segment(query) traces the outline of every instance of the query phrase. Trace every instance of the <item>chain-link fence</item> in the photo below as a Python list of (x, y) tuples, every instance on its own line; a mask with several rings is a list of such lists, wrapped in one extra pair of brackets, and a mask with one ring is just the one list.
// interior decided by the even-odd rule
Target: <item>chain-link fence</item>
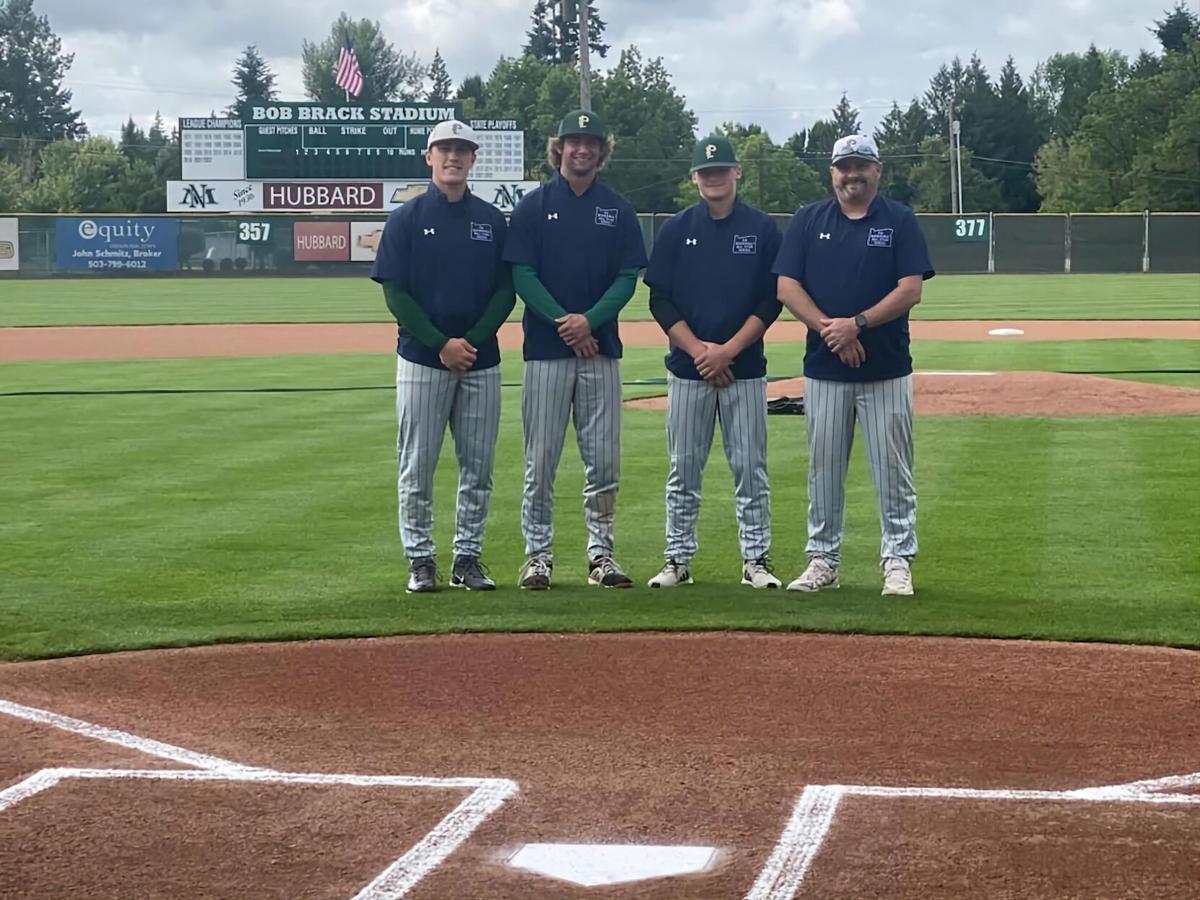
[[(74, 275), (132, 277), (154, 275), (363, 275), (368, 271), (385, 217), (383, 213), (279, 214), (0, 216), (0, 276), (28, 277)], [(1066, 214), (984, 214), (917, 214), (936, 269), (943, 274), (1012, 273), (1200, 272), (1200, 213)], [(126, 250), (106, 251), (103, 234), (123, 230), (154, 234), (153, 241), (128, 240)], [(670, 214), (640, 214), (639, 223), (648, 253)], [(772, 217), (785, 232), (792, 216), (773, 213)], [(154, 253), (138, 249), (153, 245)]]

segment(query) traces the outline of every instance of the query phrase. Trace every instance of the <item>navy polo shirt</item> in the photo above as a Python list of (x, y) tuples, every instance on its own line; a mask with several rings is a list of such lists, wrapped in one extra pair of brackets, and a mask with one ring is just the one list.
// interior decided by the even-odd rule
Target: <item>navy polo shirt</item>
[[(556, 173), (551, 180), (524, 196), (514, 210), (503, 257), (506, 262), (531, 266), (554, 299), (567, 313), (587, 313), (615, 281), (620, 269), (643, 268), (647, 262), (641, 231), (632, 205), (618, 192), (596, 179), (582, 195), (576, 195), (563, 175)], [(526, 307), (523, 318), (525, 360), (574, 358), (575, 352), (559, 337), (556, 325), (545, 320)], [(615, 318), (592, 332), (602, 354), (616, 359), (623, 355)]]
[[(438, 330), (449, 337), (462, 337), (479, 321), (492, 295), (500, 287), (504, 266), (501, 258), (507, 230), (506, 218), (497, 208), (468, 192), (460, 201), (452, 203), (432, 182), (425, 193), (403, 204), (390, 215), (380, 241), (371, 276), (376, 282), (393, 281), (408, 292)], [(405, 359), (418, 364), (445, 369), (437, 354), (402, 327), (398, 328), (397, 353)], [(498, 365), (500, 357), (497, 338), (493, 337), (479, 347), (473, 369), (485, 369)]]
[[(769, 216), (737, 199), (729, 216), (715, 221), (702, 201), (673, 216), (663, 225), (656, 238), (651, 260), (644, 277), (647, 284), (671, 290), (672, 301), (693, 333), (702, 340), (722, 344), (737, 333), (765, 296), (775, 297), (777, 277), (771, 271), (782, 240), (777, 225)], [(739, 379), (763, 377), (767, 367), (761, 338), (734, 358), (732, 373)], [(689, 353), (673, 345), (666, 359), (667, 369), (678, 377), (696, 380), (701, 378)]]
[[(870, 203), (866, 217), (854, 221), (845, 216), (836, 198), (800, 208), (790, 223), (774, 266), (774, 273), (797, 280), (827, 317), (853, 317), (875, 305), (896, 287), (900, 278), (915, 275), (929, 279), (935, 275), (923, 235), (910, 207), (879, 195)], [(871, 381), (902, 377), (912, 373), (907, 313), (891, 322), (866, 329), (859, 335), (867, 360), (856, 370), (841, 362), (815, 331), (808, 331), (804, 370), (808, 377), (838, 381)]]

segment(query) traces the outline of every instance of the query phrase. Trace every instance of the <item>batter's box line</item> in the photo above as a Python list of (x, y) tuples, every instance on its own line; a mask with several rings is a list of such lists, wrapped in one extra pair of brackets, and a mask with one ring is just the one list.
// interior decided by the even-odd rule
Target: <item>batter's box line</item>
[(895, 787), (863, 785), (810, 785), (804, 788), (780, 839), (757, 880), (745, 896), (745, 900), (793, 900), (831, 828), (841, 799), (848, 796), (895, 798), (988, 800), (1033, 802), (1116, 803), (1162, 805), (1200, 806), (1200, 794), (1175, 794), (1162, 792), (1168, 789), (1192, 786), (1200, 782), (1200, 772), (1111, 786), (1065, 791), (1030, 790), (998, 790), (958, 788)]
[(471, 789), (470, 794), (409, 850), (393, 862), (355, 896), (353, 900), (390, 900), (403, 897), (471, 836), (477, 828), (519, 790), (517, 783), (507, 779), (467, 777), (436, 777), (318, 773), (291, 773), (247, 766), (32, 707), (0, 699), (0, 713), (45, 725), (199, 768), (180, 770), (150, 770), (62, 767), (41, 770), (0, 792), (0, 812), (67, 779), (137, 779), (194, 782), (248, 782), (299, 785), (329, 785), (363, 787), (402, 787), (432, 789)]

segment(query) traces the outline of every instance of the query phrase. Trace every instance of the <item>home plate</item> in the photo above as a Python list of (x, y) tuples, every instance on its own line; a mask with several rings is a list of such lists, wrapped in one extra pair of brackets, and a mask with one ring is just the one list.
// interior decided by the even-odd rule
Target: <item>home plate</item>
[(1024, 330), (1017, 328), (1002, 327), (989, 330), (987, 334), (994, 336), (1017, 336), (1025, 334)]
[(511, 866), (549, 877), (589, 887), (684, 875), (702, 871), (709, 867), (718, 852), (713, 847), (597, 844), (533, 844), (525, 845), (508, 860)]

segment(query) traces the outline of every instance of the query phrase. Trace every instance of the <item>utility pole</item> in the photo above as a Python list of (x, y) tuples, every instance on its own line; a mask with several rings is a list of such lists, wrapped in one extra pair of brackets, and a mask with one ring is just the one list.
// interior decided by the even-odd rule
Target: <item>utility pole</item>
[(589, 0), (579, 0), (578, 5), (578, 37), (580, 80), (580, 107), (588, 112), (592, 111), (591, 98), (590, 57), (589, 38)]
[(953, 100), (951, 99), (948, 106), (948, 129), (949, 135), (948, 147), (950, 186), (950, 212), (955, 214), (959, 211), (956, 196), (955, 160), (954, 147), (954, 119)]

